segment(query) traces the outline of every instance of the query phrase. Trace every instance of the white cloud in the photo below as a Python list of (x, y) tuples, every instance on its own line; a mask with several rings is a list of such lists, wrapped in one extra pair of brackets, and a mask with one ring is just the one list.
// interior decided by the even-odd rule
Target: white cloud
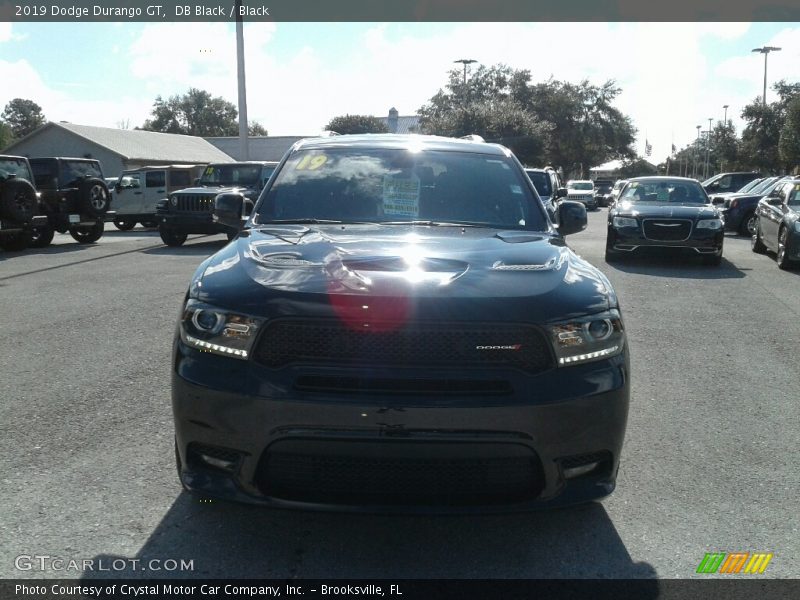
[(28, 36), (13, 33), (12, 28), (12, 23), (8, 22), (0, 22), (0, 43), (12, 41), (19, 41), (23, 40)]

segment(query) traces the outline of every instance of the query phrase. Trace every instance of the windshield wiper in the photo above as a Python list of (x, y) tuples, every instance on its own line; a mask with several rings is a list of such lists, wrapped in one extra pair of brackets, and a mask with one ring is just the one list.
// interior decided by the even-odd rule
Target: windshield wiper
[(324, 219), (308, 218), (299, 218), (297, 219), (292, 219), (272, 220), (262, 223), (256, 223), (260, 226), (266, 226), (274, 224), (341, 224), (346, 223), (345, 221)]
[(380, 225), (414, 225), (431, 226), (454, 227), (495, 227), (492, 225), (484, 224), (439, 221), (427, 220), (411, 220), (409, 221), (380, 221)]

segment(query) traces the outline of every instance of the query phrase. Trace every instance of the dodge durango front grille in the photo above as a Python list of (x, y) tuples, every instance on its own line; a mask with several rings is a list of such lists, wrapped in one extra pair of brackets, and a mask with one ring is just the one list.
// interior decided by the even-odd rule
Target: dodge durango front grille
[(535, 499), (543, 488), (544, 476), (538, 455), (523, 447), (508, 444), (428, 443), (412, 441), (346, 442), (278, 441), (263, 454), (256, 476), (256, 483), (264, 494), (276, 498), (298, 501), (339, 504), (384, 505), (481, 505), (515, 503)]
[(358, 327), (338, 321), (322, 319), (279, 319), (267, 324), (254, 353), (254, 361), (269, 367), (279, 367), (295, 363), (314, 364), (373, 365), (433, 367), (451, 366), (456, 367), (474, 366), (511, 367), (534, 373), (542, 372), (553, 366), (552, 354), (546, 337), (535, 327), (524, 325), (444, 323), (425, 323), (399, 324), (373, 323)]

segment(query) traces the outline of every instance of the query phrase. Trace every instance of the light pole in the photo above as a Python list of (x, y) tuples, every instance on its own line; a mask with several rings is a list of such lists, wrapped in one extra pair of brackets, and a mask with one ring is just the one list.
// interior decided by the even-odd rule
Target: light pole
[(710, 170), (710, 152), (711, 130), (712, 118), (709, 118), (709, 128), (707, 133), (706, 148), (706, 162), (704, 172), (704, 179), (708, 178)]
[(700, 133), (701, 125), (696, 126), (697, 132), (697, 137), (696, 146), (694, 154), (694, 158), (693, 177), (697, 180), (698, 170), (698, 159), (700, 139)]
[(724, 113), (724, 122), (727, 127), (727, 110), (729, 107), (729, 105), (725, 104), (727, 105), (723, 105)]
[(757, 48), (753, 49), (752, 52), (759, 52), (764, 54), (764, 71), (763, 94), (763, 104), (766, 105), (767, 74), (767, 58), (769, 53), (773, 51), (779, 51), (782, 49), (777, 47), (763, 46), (765, 47)]
[(454, 61), (454, 63), (463, 63), (463, 83), (466, 90), (466, 83), (467, 65), (478, 62), (473, 59), (459, 59)]
[(238, 90), (239, 125), (240, 160), (246, 161), (249, 160), (248, 133), (248, 126), (246, 94), (243, 30), (243, 23), (241, 13), (241, 0), (236, 0), (235, 6), (236, 14), (237, 69)]

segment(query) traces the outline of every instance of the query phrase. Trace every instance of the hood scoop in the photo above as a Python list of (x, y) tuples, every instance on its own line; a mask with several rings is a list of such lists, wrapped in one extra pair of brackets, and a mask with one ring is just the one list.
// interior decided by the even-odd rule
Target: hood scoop
[(416, 284), (423, 283), (432, 283), (440, 285), (447, 285), (467, 272), (470, 264), (456, 260), (436, 258), (410, 258), (389, 256), (377, 257), (353, 258), (342, 260), (342, 266), (345, 270), (358, 275), (369, 283), (375, 276), (384, 279), (397, 279)]

